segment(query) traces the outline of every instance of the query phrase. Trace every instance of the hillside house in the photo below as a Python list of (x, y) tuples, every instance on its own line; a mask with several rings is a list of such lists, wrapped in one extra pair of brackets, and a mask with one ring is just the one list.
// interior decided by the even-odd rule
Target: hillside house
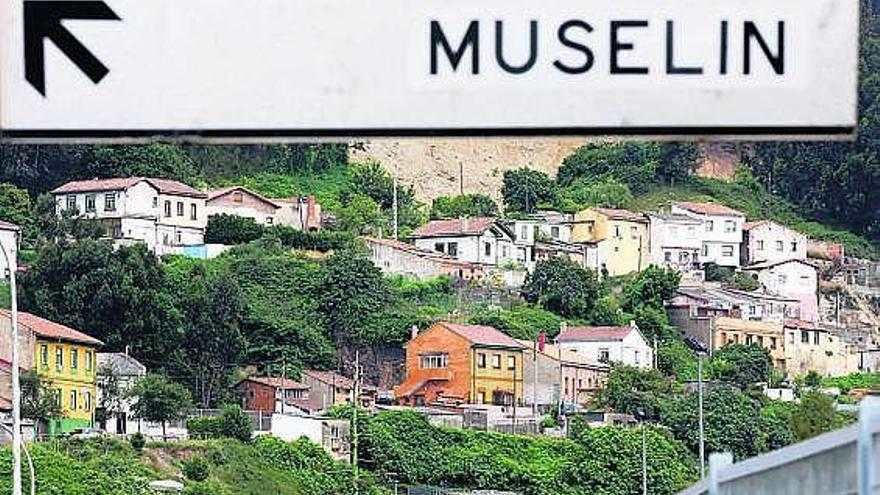
[(562, 394), (561, 400), (566, 404), (586, 405), (594, 398), (596, 393), (604, 387), (611, 367), (607, 364), (596, 361), (583, 354), (551, 344), (545, 344), (542, 350), (536, 349), (535, 342), (524, 340), (517, 340), (524, 348), (524, 401), (526, 405), (536, 404), (542, 409), (560, 402), (560, 390)]
[(808, 242), (806, 236), (792, 229), (771, 221), (764, 220), (756, 222), (747, 222), (743, 225), (742, 266), (748, 266), (760, 263), (771, 263), (790, 260), (803, 260), (807, 258), (807, 248)]
[(701, 270), (700, 257), (703, 242), (702, 233), (702, 221), (687, 215), (659, 213), (646, 213), (650, 223), (649, 232), (649, 243), (650, 263), (657, 266), (674, 269), (682, 273), (682, 277), (697, 280), (703, 280), (703, 274)]
[(420, 280), (430, 279), (439, 276), (448, 276), (457, 280), (477, 280), (483, 277), (482, 265), (459, 260), (447, 254), (427, 249), (420, 248), (415, 245), (392, 239), (366, 237), (362, 238), (369, 248), (371, 261), (386, 274), (402, 275)]
[[(309, 402), (320, 406), (322, 410), (334, 405), (351, 403), (354, 395), (354, 380), (333, 371), (303, 370), (300, 377), (300, 382), (309, 387)], [(374, 405), (377, 393), (377, 387), (362, 383), (360, 387), (360, 395), (357, 402), (361, 407), (370, 407)]]
[[(41, 375), (51, 386), (61, 407), (61, 415), (40, 426), (40, 433), (48, 435), (57, 435), (71, 432), (76, 429), (92, 427), (97, 397), (97, 364), (96, 357), (97, 349), (103, 345), (101, 341), (64, 325), (22, 311), (18, 313), (21, 369), (32, 369)], [(0, 361), (11, 363), (12, 344), (11, 339), (11, 312), (0, 308)], [(11, 379), (3, 373), (0, 377), (0, 397), (11, 400)]]
[(412, 406), (478, 404), (510, 405), (523, 403), (523, 365), (524, 349), (521, 343), (492, 327), (444, 322), (438, 322), (420, 333), (415, 328), (412, 338), (406, 345), (406, 379), (394, 389), (399, 404)]
[(309, 386), (294, 380), (284, 377), (275, 377), (271, 376), (261, 377), (252, 376), (239, 381), (234, 387), (241, 401), (242, 409), (249, 411), (258, 411), (272, 413), (281, 413), (290, 412), (293, 408), (287, 406), (300, 401), (307, 401), (309, 397)]
[(623, 326), (571, 327), (564, 325), (556, 339), (556, 344), (564, 350), (568, 350), (583, 356), (592, 361), (603, 363), (621, 363), (626, 365), (644, 368), (651, 368), (654, 364), (654, 354), (652, 345), (648, 343), (634, 322), (629, 325)]
[[(97, 397), (96, 416), (101, 416), (105, 418), (100, 427), (109, 433), (118, 434), (132, 433), (140, 430), (141, 420), (133, 417), (131, 407), (135, 400), (127, 396), (128, 391), (132, 388), (137, 381), (146, 375), (147, 369), (144, 365), (126, 353), (97, 353)], [(107, 397), (107, 393), (115, 393), (118, 401), (114, 404), (114, 397)]]
[(745, 215), (736, 210), (716, 203), (674, 202), (671, 208), (671, 214), (687, 215), (702, 222), (703, 226), (701, 235), (702, 241), (702, 248), (699, 260), (703, 263), (714, 263), (721, 266), (739, 267), (741, 258), (740, 250), (743, 239), (743, 225), (745, 221)]
[(601, 208), (589, 208), (575, 214), (571, 237), (571, 242), (593, 244), (597, 246), (596, 258), (600, 273), (604, 268), (611, 277), (641, 271), (649, 264), (648, 240), (648, 218), (640, 214), (621, 209)]
[(770, 354), (774, 367), (782, 370), (786, 369), (786, 355), (783, 325), (776, 323), (744, 320), (739, 318), (719, 317), (714, 320), (712, 331), (711, 350), (717, 350), (727, 344), (756, 344), (767, 349)]
[(517, 251), (517, 261), (525, 267), (528, 271), (532, 271), (537, 261), (544, 260), (557, 256), (562, 256), (574, 262), (583, 267), (598, 269), (597, 256), (597, 248), (595, 244), (576, 244), (571, 242), (572, 220), (572, 215), (551, 211), (542, 211), (524, 218), (515, 220), (508, 224), (515, 235), (515, 244)]
[(225, 188), (211, 190), (207, 192), (206, 208), (209, 216), (223, 214), (232, 215), (254, 219), (258, 224), (266, 226), (281, 225), (292, 227), (298, 230), (319, 230), (321, 226), (321, 208), (312, 196), (278, 199), (270, 199), (256, 193), (242, 186), (233, 186)]
[(191, 246), (204, 244), (204, 234), (207, 221), (206, 194), (180, 182), (166, 179), (135, 177), (99, 179), (69, 182), (51, 191), (55, 199), (57, 214), (67, 213), (98, 221), (105, 229), (106, 237), (120, 244), (145, 243), (149, 249), (163, 255), (169, 246)]
[(802, 259), (793, 259), (774, 262), (760, 263), (743, 268), (748, 272), (756, 274), (759, 282), (765, 291), (798, 300), (800, 304), (800, 314), (799, 319), (810, 321), (819, 321), (818, 296), (818, 270), (814, 264)]
[(447, 220), (435, 220), (419, 227), (410, 236), (417, 247), (442, 253), (461, 261), (499, 267), (509, 262), (516, 263), (516, 251), (513, 234), (506, 225), (494, 218), (482, 217)]
[(854, 341), (834, 327), (803, 320), (789, 320), (784, 323), (785, 339), (786, 371), (790, 376), (801, 376), (813, 370), (823, 376), (841, 376), (856, 372), (863, 371), (863, 353), (865, 346)]

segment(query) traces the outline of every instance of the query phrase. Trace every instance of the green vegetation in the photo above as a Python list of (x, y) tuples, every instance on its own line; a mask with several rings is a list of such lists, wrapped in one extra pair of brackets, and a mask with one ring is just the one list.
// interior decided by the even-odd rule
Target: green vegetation
[(431, 219), (451, 219), (465, 217), (493, 217), (499, 215), (498, 206), (492, 198), (483, 194), (465, 194), (452, 197), (441, 196), (433, 200), (430, 213)]
[(840, 389), (841, 393), (845, 394), (854, 389), (876, 389), (880, 388), (880, 373), (853, 373), (853, 374), (837, 377), (826, 377), (821, 379), (821, 386), (826, 387), (836, 387)]

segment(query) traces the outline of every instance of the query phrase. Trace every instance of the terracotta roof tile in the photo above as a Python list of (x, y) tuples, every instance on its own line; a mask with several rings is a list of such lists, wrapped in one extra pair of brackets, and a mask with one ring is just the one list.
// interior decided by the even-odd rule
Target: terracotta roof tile
[(197, 197), (206, 197), (206, 194), (192, 187), (181, 182), (167, 179), (136, 177), (128, 177), (126, 178), (92, 179), (88, 180), (71, 181), (51, 191), (51, 193), (56, 194), (88, 192), (119, 190), (124, 190), (142, 181), (146, 181), (152, 185), (162, 193), (169, 194), (173, 194)]
[(724, 216), (745, 216), (742, 212), (725, 206), (720, 204), (714, 203), (684, 202), (675, 202), (673, 204), (681, 208), (698, 214)]
[(281, 206), (275, 202), (278, 200), (271, 200), (242, 186), (232, 186), (227, 188), (214, 189), (207, 191), (207, 197), (208, 201), (215, 199), (237, 190), (254, 197), (261, 201), (277, 208)]
[(309, 386), (288, 378), (276, 377), (257, 377), (251, 376), (241, 381), (250, 381), (276, 388), (295, 389), (306, 390), (310, 388)]
[(588, 342), (611, 341), (618, 341), (623, 339), (631, 333), (635, 329), (630, 326), (599, 326), (595, 327), (569, 327), (564, 329), (557, 337), (557, 342)]
[[(96, 346), (102, 346), (104, 343), (99, 340), (64, 325), (24, 312), (18, 311), (18, 318), (19, 324), (28, 328), (34, 332), (37, 336), (48, 339), (76, 342)], [(0, 309), (0, 313), (6, 318), (11, 318), (11, 313), (5, 309)]]
[[(327, 384), (335, 384), (336, 387), (350, 389), (354, 386), (353, 380), (338, 373), (331, 371), (309, 370), (303, 370), (301, 373), (303, 377), (307, 376), (320, 382)], [(365, 391), (375, 390), (376, 387), (366, 384), (362, 384), (361, 388)]]
[(475, 218), (444, 220), (435, 220), (421, 226), (411, 233), (411, 237), (416, 238), (441, 236), (464, 235), (482, 234), (487, 230), (495, 223), (496, 219), (487, 217), (479, 217)]
[(460, 335), (474, 344), (489, 346), (497, 346), (515, 348), (523, 348), (522, 344), (511, 337), (492, 327), (477, 325), (461, 324), (446, 322), (439, 322), (439, 324)]

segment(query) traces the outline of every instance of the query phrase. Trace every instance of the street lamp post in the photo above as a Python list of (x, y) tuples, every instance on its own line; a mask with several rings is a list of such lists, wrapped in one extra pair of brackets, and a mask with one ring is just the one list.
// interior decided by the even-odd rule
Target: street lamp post
[[(12, 403), (13, 429), (12, 434), (13, 440), (12, 444), (13, 464), (13, 495), (22, 495), (21, 456), (22, 437), (21, 430), (21, 400), (20, 377), (20, 357), (18, 323), (17, 295), (16, 288), (16, 267), (13, 263), (5, 246), (0, 241), (0, 248), (9, 273), (11, 301), (11, 331), (12, 353)], [(18, 241), (18, 232), (15, 231), (15, 245)]]
[(698, 355), (698, 412), (699, 434), (699, 445), (700, 467), (700, 478), (703, 479), (705, 475), (705, 441), (704, 426), (703, 403), (703, 392), (702, 369), (703, 354), (701, 351)]

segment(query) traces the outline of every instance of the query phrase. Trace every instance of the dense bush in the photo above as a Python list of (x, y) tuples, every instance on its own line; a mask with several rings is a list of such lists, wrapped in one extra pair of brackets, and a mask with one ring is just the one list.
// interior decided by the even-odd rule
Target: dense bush
[(209, 216), (205, 233), (205, 243), (212, 243), (230, 245), (235, 245), (249, 242), (260, 238), (263, 234), (263, 226), (259, 224), (252, 218), (226, 214), (218, 214)]
[(198, 482), (206, 480), (210, 474), (210, 466), (207, 460), (201, 456), (193, 456), (193, 457), (183, 462), (182, 467), (182, 472), (187, 479)]
[(130, 436), (129, 440), (132, 447), (134, 449), (137, 451), (141, 451), (144, 447), (146, 443), (145, 436), (140, 432), (136, 432)]
[(204, 439), (221, 438), (223, 429), (222, 426), (222, 420), (218, 417), (202, 417), (188, 420), (186, 423), (189, 437), (195, 439)]
[(253, 436), (253, 425), (250, 419), (240, 406), (236, 405), (228, 405), (224, 407), (219, 420), (221, 436), (238, 440), (244, 442), (250, 442)]

